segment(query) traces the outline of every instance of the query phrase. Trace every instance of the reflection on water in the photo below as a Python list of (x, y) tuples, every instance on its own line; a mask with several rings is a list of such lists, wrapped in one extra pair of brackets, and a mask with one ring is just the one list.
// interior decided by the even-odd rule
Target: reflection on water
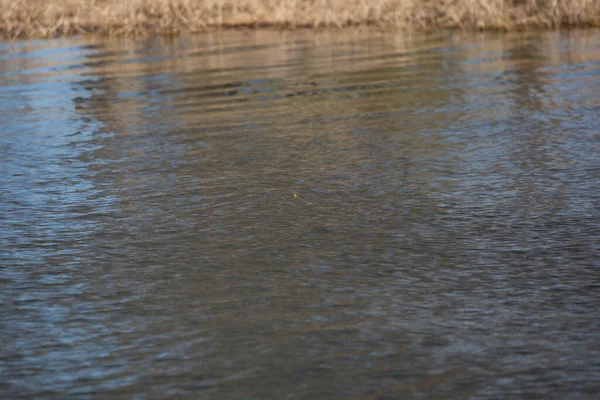
[(594, 398), (600, 389), (600, 161), (600, 33), (580, 31), (540, 34), (442, 36), (354, 32), (292, 33), (260, 31), (141, 41), (92, 41), (80, 39), (0, 44), (0, 391), (8, 398), (216, 398), (225, 399)]

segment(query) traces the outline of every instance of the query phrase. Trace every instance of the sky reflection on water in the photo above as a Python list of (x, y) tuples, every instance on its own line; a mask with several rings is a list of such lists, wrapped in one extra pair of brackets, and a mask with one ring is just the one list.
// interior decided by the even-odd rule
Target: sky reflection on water
[(10, 398), (429, 398), (593, 398), (600, 390), (599, 247), (600, 37), (594, 30), (528, 34), (432, 35), (349, 31), (321, 32), (221, 32), (179, 39), (119, 40), (78, 39), (0, 44), (0, 391)]

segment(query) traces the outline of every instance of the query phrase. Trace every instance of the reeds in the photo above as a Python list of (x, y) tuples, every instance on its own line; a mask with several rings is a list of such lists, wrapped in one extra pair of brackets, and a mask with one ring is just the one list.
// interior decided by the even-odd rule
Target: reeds
[(541, 28), (556, 28), (566, 26), (600, 26), (600, 0), (0, 0), (2, 18), (0, 22), (0, 35), (6, 38), (52, 37), (77, 34), (96, 34), (114, 36), (135, 36), (152, 34), (171, 35), (187, 32), (196, 32), (214, 29), (237, 27), (268, 27), (289, 28), (308, 27), (313, 28), (359, 26), (370, 25), (408, 29), (448, 28), (471, 29), (492, 29), (507, 30)]

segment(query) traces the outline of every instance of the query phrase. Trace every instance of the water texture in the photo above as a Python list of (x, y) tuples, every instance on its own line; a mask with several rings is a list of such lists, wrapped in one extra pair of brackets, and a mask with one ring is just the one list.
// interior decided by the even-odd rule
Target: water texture
[(0, 394), (8, 399), (597, 399), (600, 390), (600, 31), (584, 31), (520, 34), (423, 34), (359, 32), (259, 32), (213, 33), (175, 39), (127, 40), (75, 39), (0, 43)]

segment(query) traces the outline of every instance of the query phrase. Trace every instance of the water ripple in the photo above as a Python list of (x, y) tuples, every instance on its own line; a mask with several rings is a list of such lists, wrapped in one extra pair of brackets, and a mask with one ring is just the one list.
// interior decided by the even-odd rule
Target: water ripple
[(358, 32), (224, 32), (172, 39), (123, 40), (77, 39), (0, 44), (0, 390), (9, 398), (385, 398), (594, 398), (600, 387), (599, 301), (600, 229), (599, 117), (600, 37), (595, 31), (505, 34), (425, 34)]

